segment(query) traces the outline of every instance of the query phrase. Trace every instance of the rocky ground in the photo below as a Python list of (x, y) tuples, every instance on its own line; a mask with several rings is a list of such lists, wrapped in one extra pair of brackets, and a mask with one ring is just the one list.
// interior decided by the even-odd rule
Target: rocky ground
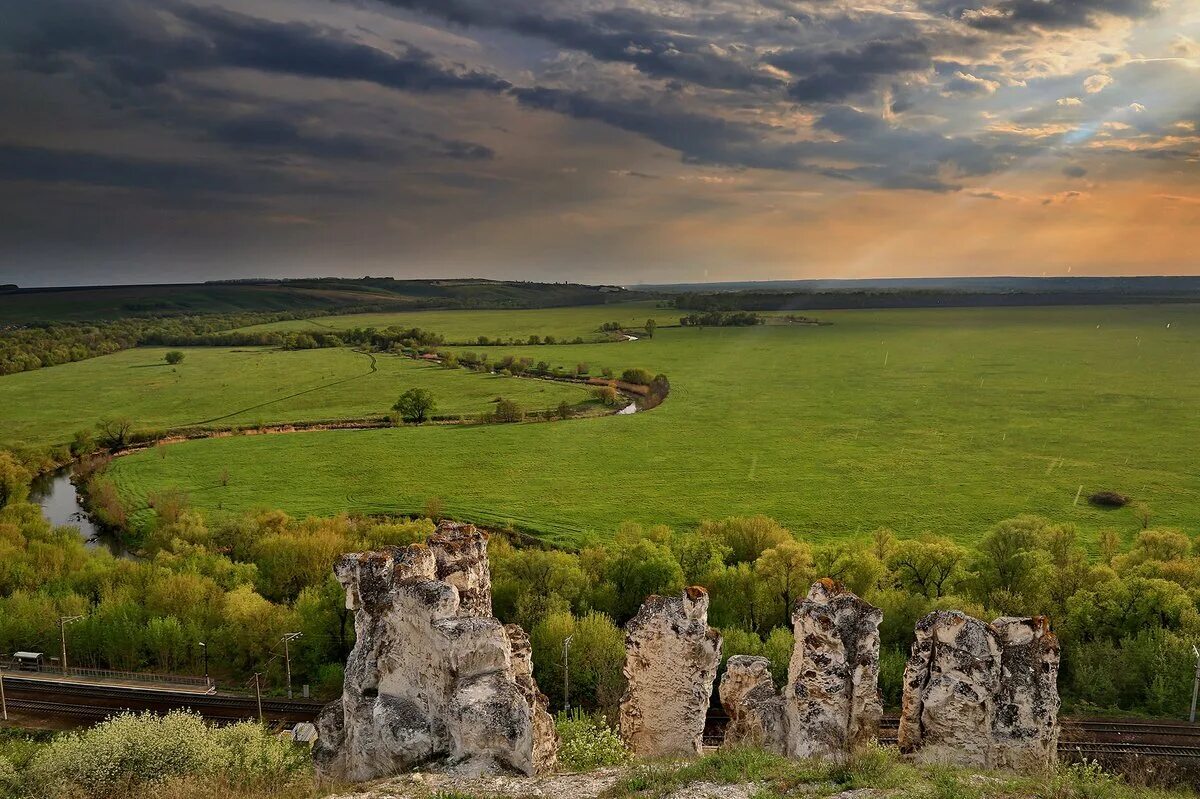
[[(565, 799), (597, 799), (613, 789), (623, 779), (636, 773), (630, 769), (613, 768), (580, 774), (563, 774), (538, 777), (491, 776), (485, 777), (467, 777), (445, 774), (413, 774), (360, 787), (356, 792), (340, 794), (330, 799), (429, 799), (433, 797), (449, 799), (522, 799), (526, 798)], [(763, 794), (765, 785), (755, 782), (725, 784), (703, 781), (675, 789), (664, 795), (664, 799), (755, 799)], [(869, 788), (838, 791), (827, 785), (813, 784), (810, 791), (796, 790), (827, 799), (883, 799), (896, 792)]]

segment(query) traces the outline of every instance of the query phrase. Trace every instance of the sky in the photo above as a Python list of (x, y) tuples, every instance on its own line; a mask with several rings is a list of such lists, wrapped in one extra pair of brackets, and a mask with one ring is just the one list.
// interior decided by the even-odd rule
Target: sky
[(466, 276), (612, 283), (907, 276), (1200, 274), (1200, 0), (79, 0), (0, 0), (0, 282), (31, 286), (325, 275)]

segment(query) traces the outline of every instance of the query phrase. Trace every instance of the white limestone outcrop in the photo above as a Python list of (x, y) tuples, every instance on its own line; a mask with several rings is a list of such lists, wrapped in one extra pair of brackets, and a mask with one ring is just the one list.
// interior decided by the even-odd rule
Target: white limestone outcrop
[(443, 523), (428, 543), (343, 556), (334, 569), (346, 591), (348, 608), (354, 611), (357, 640), (347, 662), (343, 696), (320, 713), (314, 757), (320, 777), (359, 782), (429, 764), (439, 764), (469, 775), (507, 771), (531, 775), (553, 763), (557, 745), (552, 723), (547, 727), (529, 665), (527, 644), (514, 656), (513, 643), (522, 638), (491, 617), (490, 579), (487, 562), (487, 533), (470, 525)]
[(646, 757), (698, 755), (701, 751), (703, 731), (720, 657), (722, 641), (719, 632), (707, 625), (708, 593), (701, 587), (688, 587), (680, 595), (667, 597), (651, 596), (644, 602), (636, 616), (626, 624), (626, 657), (624, 672), (628, 685), (620, 704), (620, 735), (635, 754)]

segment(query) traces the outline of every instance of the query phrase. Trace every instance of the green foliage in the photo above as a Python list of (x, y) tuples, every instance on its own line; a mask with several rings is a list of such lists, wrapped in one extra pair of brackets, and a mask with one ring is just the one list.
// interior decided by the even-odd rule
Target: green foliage
[(304, 750), (281, 741), (259, 725), (241, 724), (218, 730), (207, 726), (198, 714), (174, 711), (163, 716), (122, 714), (85, 731), (58, 736), (32, 761), (27, 778), (35, 794), (46, 797), (69, 797), (81, 799), (118, 799), (186, 777), (219, 777), (228, 785), (239, 788), (281, 784), (307, 776), (309, 758)]
[(17, 799), (20, 784), (18, 774), (14, 764), (6, 757), (0, 754), (0, 799)]
[(594, 399), (603, 405), (609, 407), (614, 407), (620, 403), (621, 396), (615, 387), (609, 386), (599, 386), (591, 390), (591, 394)]
[(28, 494), (28, 488), (32, 475), (12, 454), (6, 451), (0, 451), (0, 509), (11, 503), (22, 502)]
[(624, 634), (608, 616), (593, 611), (575, 619), (570, 613), (559, 612), (551, 614), (534, 626), (530, 636), (535, 672), (541, 688), (551, 700), (552, 706), (561, 707), (563, 679), (563, 642), (568, 636), (572, 637), (568, 660), (569, 674), (569, 690), (572, 706), (596, 710), (611, 718), (616, 717), (619, 700), (625, 686), (622, 670), (625, 659)]
[(431, 392), (422, 388), (410, 388), (404, 392), (392, 407), (405, 421), (415, 423), (424, 423), (436, 410), (436, 403)]
[(625, 382), (634, 384), (645, 385), (649, 385), (653, 379), (653, 374), (648, 370), (641, 368), (631, 368), (623, 371), (621, 379)]
[(492, 421), (500, 423), (512, 423), (524, 421), (525, 416), (525, 412), (521, 405), (514, 400), (503, 397), (497, 400), (493, 411), (490, 417)]
[(622, 765), (632, 760), (632, 755), (618, 735), (600, 716), (576, 710), (569, 714), (561, 713), (556, 717), (556, 727), (560, 740), (558, 755), (560, 766), (569, 771), (587, 771), (603, 767)]
[(185, 357), (185, 353), (179, 350), (170, 350), (164, 354), (164, 361), (170, 365), (177, 365), (183, 362)]

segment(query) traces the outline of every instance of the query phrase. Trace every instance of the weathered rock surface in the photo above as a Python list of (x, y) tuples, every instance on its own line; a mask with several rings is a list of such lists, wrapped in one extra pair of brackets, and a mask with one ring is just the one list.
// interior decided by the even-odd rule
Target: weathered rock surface
[(765, 657), (738, 655), (729, 658), (719, 688), (720, 701), (729, 718), (723, 741), (723, 746), (755, 746), (777, 754), (786, 754), (788, 729), (784, 703), (775, 686), (770, 671), (770, 661)]
[(436, 761), (469, 775), (506, 771), (532, 775), (541, 763), (552, 763), (557, 744), (552, 727), (538, 718), (537, 691), (528, 663), (527, 636), (515, 667), (511, 641), (522, 638), (490, 616), (490, 581), (486, 556), (487, 534), (471, 526), (443, 523), (427, 544), (343, 556), (334, 571), (347, 593), (347, 607), (355, 611), (356, 644), (347, 662), (343, 696), (320, 713), (314, 758), (321, 777), (360, 782)]
[(509, 624), (504, 627), (510, 643), (512, 669), (516, 684), (526, 702), (531, 709), (533, 730), (533, 748), (532, 755), (535, 773), (548, 773), (556, 767), (558, 741), (553, 718), (548, 709), (549, 705), (547, 697), (540, 691), (533, 677), (532, 653), (529, 635), (517, 624)]
[(719, 632), (707, 625), (708, 595), (703, 588), (689, 587), (679, 596), (663, 597), (651, 596), (642, 605), (637, 615), (626, 624), (626, 659), (623, 672), (629, 684), (620, 704), (620, 732), (627, 744), (638, 756), (692, 756), (701, 752), (703, 730), (720, 656), (722, 641)]
[(1060, 702), (1057, 690), (1057, 677), (1060, 655), (1057, 637), (1050, 631), (1048, 618), (1042, 617), (1023, 618), (1003, 617), (992, 622), (1001, 643), (1001, 673), (993, 726), (995, 767), (1022, 769), (1048, 765), (1056, 762), (1059, 731), (1058, 716)]
[(957, 612), (937, 611), (918, 622), (913, 650), (905, 670), (903, 707), (899, 733), (900, 749), (925, 762), (942, 762), (981, 767), (1025, 767), (1054, 762), (1056, 757), (1058, 697), (1056, 683), (1059, 656), (1057, 641), (1044, 618), (1004, 618), (991, 625)]
[(797, 604), (793, 614), (793, 626), (796, 644), (789, 667), (789, 681), (784, 693), (789, 729), (787, 754), (800, 757), (822, 756), (838, 757), (877, 736), (882, 714), (882, 701), (878, 686), (880, 641), (878, 630), (883, 611), (861, 599), (837, 582), (826, 578), (814, 584), (806, 598)]

